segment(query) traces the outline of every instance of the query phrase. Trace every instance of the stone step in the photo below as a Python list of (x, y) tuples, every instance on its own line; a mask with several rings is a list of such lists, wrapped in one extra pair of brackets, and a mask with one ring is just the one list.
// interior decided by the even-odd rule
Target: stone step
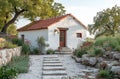
[(62, 66), (62, 64), (60, 63), (44, 63), (43, 66)]
[(43, 59), (43, 61), (59, 61), (59, 59)]
[(67, 55), (72, 54), (72, 52), (55, 52), (55, 54)]
[(66, 69), (62, 66), (43, 66), (43, 70), (64, 70)]
[(59, 61), (43, 61), (43, 63), (62, 63)]
[(64, 70), (48, 70), (50, 71), (46, 70), (41, 73), (44, 75), (67, 75), (66, 71)]
[(67, 76), (65, 75), (43, 75), (42, 79), (66, 79)]

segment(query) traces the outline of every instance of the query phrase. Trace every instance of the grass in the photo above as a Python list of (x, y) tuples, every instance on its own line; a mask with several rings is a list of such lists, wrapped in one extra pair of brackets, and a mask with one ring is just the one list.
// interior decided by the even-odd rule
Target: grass
[(27, 73), (28, 72), (29, 64), (29, 56), (25, 55), (17, 57), (13, 57), (12, 61), (8, 64), (8, 66), (13, 68), (14, 66), (18, 71), (18, 73)]

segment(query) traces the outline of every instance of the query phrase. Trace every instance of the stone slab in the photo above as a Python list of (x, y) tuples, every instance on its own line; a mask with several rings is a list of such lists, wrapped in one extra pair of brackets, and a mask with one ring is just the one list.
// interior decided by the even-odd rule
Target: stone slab
[(60, 76), (54, 75), (56, 76), (52, 75), (43, 75), (42, 79), (62, 79), (68, 77), (65, 75), (58, 75)]
[(60, 63), (44, 63), (43, 66), (62, 66), (62, 64)]
[(41, 73), (44, 75), (67, 75), (66, 71), (64, 70), (56, 70), (52, 71), (54, 70), (48, 70), (50, 71), (46, 70)]
[(43, 63), (62, 63), (59, 61), (43, 61)]
[(64, 70), (66, 69), (62, 66), (45, 66), (44, 65), (43, 70)]

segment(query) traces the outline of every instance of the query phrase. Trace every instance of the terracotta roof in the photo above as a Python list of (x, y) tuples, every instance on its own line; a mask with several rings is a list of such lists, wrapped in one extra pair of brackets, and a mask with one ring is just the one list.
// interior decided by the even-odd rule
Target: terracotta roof
[(75, 20), (76, 19), (76, 21), (77, 21), (86, 29), (88, 28), (83, 24), (72, 15), (71, 14), (67, 14), (62, 16), (57, 17), (44, 20), (33, 21), (33, 22), (25, 26), (18, 29), (18, 31), (26, 31), (33, 30), (46, 29), (51, 25), (57, 22), (58, 22), (68, 16), (72, 16)]

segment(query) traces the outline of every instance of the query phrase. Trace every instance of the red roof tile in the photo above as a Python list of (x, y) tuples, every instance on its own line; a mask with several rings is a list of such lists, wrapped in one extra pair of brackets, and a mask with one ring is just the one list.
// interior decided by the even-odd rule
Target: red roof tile
[(42, 29), (46, 29), (51, 25), (57, 22), (58, 22), (68, 16), (71, 16), (75, 19), (82, 25), (84, 26), (82, 27), (85, 27), (87, 29), (85, 25), (84, 25), (78, 20), (73, 16), (71, 14), (67, 14), (62, 16), (57, 17), (44, 20), (35, 21), (17, 30), (20, 31), (24, 31), (35, 30)]

